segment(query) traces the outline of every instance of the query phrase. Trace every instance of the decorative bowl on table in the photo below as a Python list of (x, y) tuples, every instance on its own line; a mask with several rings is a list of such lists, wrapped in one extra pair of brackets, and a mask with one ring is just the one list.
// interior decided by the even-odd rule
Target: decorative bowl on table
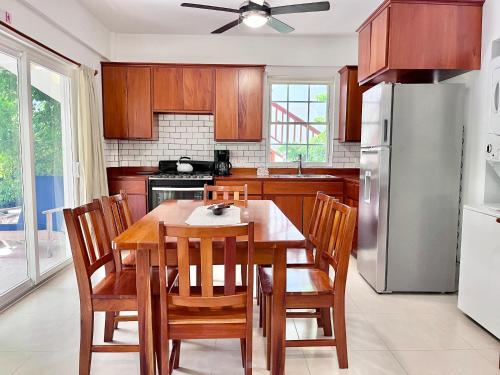
[(220, 203), (222, 204), (214, 204), (212, 205), (207, 207), (207, 209), (212, 211), (213, 214), (218, 216), (223, 214), (224, 210), (232, 206), (232, 204)]

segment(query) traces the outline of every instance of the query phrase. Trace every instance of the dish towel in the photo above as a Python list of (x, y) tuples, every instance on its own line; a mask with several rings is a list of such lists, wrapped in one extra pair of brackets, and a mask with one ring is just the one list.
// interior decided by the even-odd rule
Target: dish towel
[(188, 218), (185, 223), (189, 225), (196, 226), (209, 226), (230, 225), (241, 224), (240, 211), (240, 207), (232, 206), (226, 209), (224, 209), (222, 215), (214, 215), (212, 211), (207, 209), (208, 206), (202, 206), (196, 208), (191, 214)]

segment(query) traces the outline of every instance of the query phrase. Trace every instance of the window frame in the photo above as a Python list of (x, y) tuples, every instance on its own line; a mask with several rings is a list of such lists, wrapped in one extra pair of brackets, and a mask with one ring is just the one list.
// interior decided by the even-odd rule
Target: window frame
[(327, 142), (326, 146), (327, 157), (325, 162), (311, 162), (303, 161), (303, 167), (313, 168), (317, 167), (321, 168), (330, 167), (332, 164), (334, 133), (336, 119), (335, 116), (335, 102), (337, 81), (335, 77), (325, 78), (302, 78), (282, 76), (278, 77), (268, 77), (266, 88), (266, 109), (265, 113), (266, 135), (266, 166), (273, 168), (297, 168), (297, 162), (273, 162), (270, 160), (271, 136), (272, 95), (272, 84), (287, 84), (326, 85), (328, 88), (327, 113)]

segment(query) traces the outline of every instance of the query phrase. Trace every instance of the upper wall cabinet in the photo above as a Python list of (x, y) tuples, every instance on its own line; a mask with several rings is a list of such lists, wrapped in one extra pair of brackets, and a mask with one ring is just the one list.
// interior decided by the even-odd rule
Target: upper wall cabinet
[(233, 67), (216, 67), (215, 90), (216, 94), (215, 103), (215, 141), (262, 141), (263, 96), (263, 89), (264, 67), (247, 67), (243, 68)]
[(151, 68), (142, 66), (116, 66), (103, 64), (102, 71), (103, 109), (104, 131), (104, 137), (108, 139), (153, 139), (154, 135), (152, 119), (151, 102)]
[(339, 142), (361, 142), (361, 128), (362, 106), (362, 93), (371, 87), (371, 85), (359, 86), (358, 81), (358, 67), (354, 66), (345, 66), (339, 71), (340, 77), (339, 114)]
[(416, 83), (434, 82), (453, 77), (469, 70), (481, 69), (482, 6), (485, 0), (386, 0), (358, 30), (359, 36), (359, 66), (358, 79), (361, 84), (385, 82)]
[(153, 110), (157, 112), (207, 113), (213, 113), (214, 107), (214, 68), (210, 67), (159, 66), (153, 67)]

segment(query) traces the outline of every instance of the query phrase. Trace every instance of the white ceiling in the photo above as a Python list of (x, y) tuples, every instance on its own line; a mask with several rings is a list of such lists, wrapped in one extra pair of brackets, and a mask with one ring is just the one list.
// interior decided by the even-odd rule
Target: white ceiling
[[(233, 8), (239, 8), (243, 0), (94, 0), (79, 0), (79, 2), (98, 18), (109, 30), (118, 33), (147, 34), (185, 34), (206, 35), (236, 18), (236, 14), (208, 10), (185, 8), (179, 6), (183, 1), (188, 2)], [(294, 14), (277, 16), (277, 18), (297, 29), (290, 35), (333, 35), (352, 34), (367, 17), (384, 0), (331, 0), (331, 10), (326, 12)], [(243, 25), (224, 33), (226, 35), (279, 35), (276, 31), (266, 26), (259, 29), (251, 29)], [(271, 6), (279, 6), (309, 2), (308, 0), (268, 0)]]

